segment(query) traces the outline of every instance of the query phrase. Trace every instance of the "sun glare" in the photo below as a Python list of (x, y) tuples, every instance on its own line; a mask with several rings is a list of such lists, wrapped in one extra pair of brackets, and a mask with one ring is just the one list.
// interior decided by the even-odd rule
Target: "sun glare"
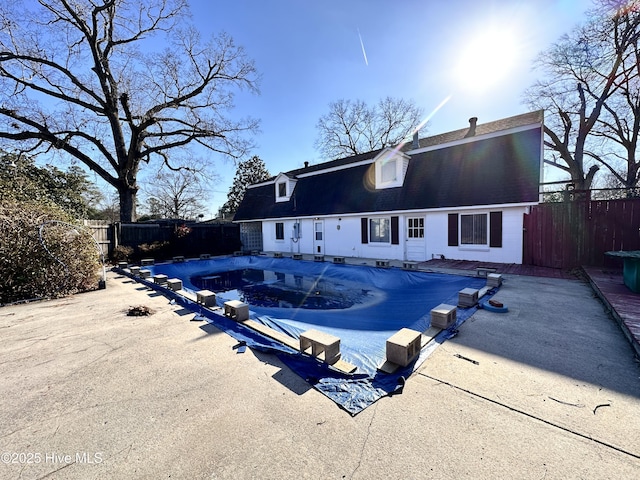
[(466, 90), (481, 91), (498, 85), (515, 67), (518, 60), (516, 38), (510, 30), (499, 30), (492, 28), (487, 28), (487, 30), (469, 37), (466, 44), (460, 49), (455, 73), (456, 81), (460, 87)]

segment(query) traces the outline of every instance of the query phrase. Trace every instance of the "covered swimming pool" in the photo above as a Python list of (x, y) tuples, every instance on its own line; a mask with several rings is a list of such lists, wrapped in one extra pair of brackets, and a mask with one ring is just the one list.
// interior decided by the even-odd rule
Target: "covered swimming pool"
[(217, 313), (191, 302), (184, 296), (147, 281), (148, 286), (164, 290), (186, 306), (199, 312), (212, 324), (253, 348), (275, 352), (293, 370), (352, 414), (358, 413), (379, 398), (396, 390), (400, 379), (406, 379), (438, 344), (455, 334), (455, 328), (475, 312), (475, 308), (458, 309), (456, 324), (440, 334), (424, 349), (416, 362), (391, 374), (379, 372), (376, 368), (385, 361), (387, 339), (403, 327), (423, 332), (430, 327), (430, 310), (442, 303), (457, 305), (459, 291), (465, 288), (481, 289), (487, 282), (481, 278), (387, 268), (337, 264), (261, 256), (243, 256), (162, 264), (147, 267), (153, 275), (162, 274), (182, 280), (184, 291), (193, 293), (205, 289), (215, 292), (217, 306), (223, 306), (228, 300), (239, 300), (249, 305), (251, 319), (296, 339), (305, 331), (314, 329), (339, 337), (342, 359), (358, 368), (353, 375), (346, 375), (306, 355), (287, 347)]

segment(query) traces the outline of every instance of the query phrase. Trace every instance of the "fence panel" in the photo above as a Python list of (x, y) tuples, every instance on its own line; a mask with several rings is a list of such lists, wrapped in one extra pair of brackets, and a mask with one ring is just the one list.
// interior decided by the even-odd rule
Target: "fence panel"
[(201, 254), (221, 255), (228, 254), (240, 249), (240, 240), (239, 225), (228, 223), (187, 223), (188, 232), (180, 231), (179, 224), (171, 223), (134, 223), (118, 225), (118, 244), (134, 248), (134, 256), (149, 256), (158, 259), (167, 259), (177, 255), (182, 255), (186, 257), (197, 257)]
[(605, 266), (618, 266), (619, 260), (605, 257), (604, 252), (618, 250), (640, 250), (640, 199), (629, 199), (563, 202), (559, 203), (546, 203), (532, 207), (530, 213), (525, 216), (525, 228), (523, 252), (523, 263), (533, 265), (557, 268), (572, 268), (582, 265)]
[(109, 222), (101, 220), (83, 220), (83, 224), (92, 234), (96, 241), (101, 247), (102, 251), (106, 258), (107, 258), (111, 255), (113, 247), (113, 230), (111, 225)]

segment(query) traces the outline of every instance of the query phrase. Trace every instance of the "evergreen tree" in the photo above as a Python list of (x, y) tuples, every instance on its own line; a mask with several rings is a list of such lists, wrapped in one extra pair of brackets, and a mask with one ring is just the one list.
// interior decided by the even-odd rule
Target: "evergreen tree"
[(244, 196), (246, 190), (249, 185), (266, 180), (271, 176), (266, 167), (265, 163), (257, 156), (254, 156), (248, 160), (240, 162), (237, 168), (233, 183), (229, 190), (227, 202), (221, 207), (221, 214), (225, 217), (234, 215), (238, 207)]
[(31, 157), (24, 155), (18, 155), (11, 153), (0, 152), (0, 189), (3, 193), (3, 197), (10, 197), (20, 201), (28, 200), (42, 203), (55, 204), (75, 219), (84, 219), (91, 215), (93, 207), (101, 196), (99, 189), (89, 179), (85, 171), (75, 164), (64, 171), (52, 165), (38, 166)]

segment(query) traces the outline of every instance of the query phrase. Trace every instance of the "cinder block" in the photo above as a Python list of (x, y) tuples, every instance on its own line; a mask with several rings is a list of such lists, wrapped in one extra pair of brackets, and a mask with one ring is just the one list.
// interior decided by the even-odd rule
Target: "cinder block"
[(404, 367), (410, 364), (419, 354), (421, 347), (421, 333), (411, 329), (403, 328), (386, 340), (386, 354), (387, 360)]
[(118, 262), (118, 267), (122, 269), (123, 269), (128, 267), (128, 262)]
[(317, 262), (324, 262), (324, 256), (322, 255), (315, 255), (314, 257), (314, 261)]
[(233, 319), (239, 322), (244, 321), (249, 319), (249, 305), (240, 301), (235, 300), (224, 302), (224, 315), (229, 318)]
[(201, 254), (199, 258), (202, 259), (210, 259), (212, 255), (204, 253), (206, 254)]
[(139, 272), (141, 278), (150, 278), (151, 276), (151, 271), (147, 269), (140, 269)]
[(216, 295), (214, 292), (207, 290), (201, 290), (196, 292), (196, 303), (202, 305), (206, 307), (216, 306)]
[(333, 263), (336, 264), (344, 264), (345, 262), (345, 257), (334, 257), (333, 259)]
[(147, 266), (154, 265), (154, 259), (152, 258), (141, 259), (141, 266)]
[(389, 266), (389, 261), (387, 260), (376, 260), (376, 267), (384, 268), (388, 268)]
[(298, 253), (294, 254), (293, 255), (293, 259), (296, 260), (301, 260), (303, 259), (303, 255)]
[(483, 266), (479, 266), (476, 268), (476, 272), (477, 276), (482, 277), (487, 277), (488, 274), (496, 271), (496, 268)]
[(283, 258), (283, 254), (280, 252), (274, 252), (274, 255), (273, 253), (274, 258)]
[(329, 334), (312, 329), (300, 334), (300, 350), (313, 356), (327, 363), (332, 364), (338, 361), (341, 355), (340, 350), (340, 338)]
[(431, 310), (431, 326), (439, 328), (444, 329), (448, 328), (456, 322), (457, 316), (457, 308), (454, 306), (446, 304), (441, 304)]
[(139, 266), (133, 266), (131, 267), (130, 268), (130, 273), (135, 276), (139, 276), (140, 274), (140, 270), (141, 270)]
[(183, 285), (181, 280), (176, 278), (172, 278), (167, 280), (167, 287), (173, 291), (177, 291), (182, 289)]
[(167, 279), (168, 279), (167, 275), (161, 274), (157, 274), (153, 276), (154, 283), (161, 285), (165, 285), (167, 283)]
[(478, 290), (470, 288), (466, 288), (458, 292), (458, 306), (463, 307), (470, 307), (474, 306), (478, 302), (479, 292)]
[(502, 275), (500, 274), (491, 273), (487, 275), (487, 286), (490, 287), (497, 287), (501, 286), (502, 280)]
[(416, 270), (418, 265), (418, 262), (410, 261), (407, 261), (403, 262), (403, 269), (408, 270)]
[(185, 261), (185, 257), (183, 256), (174, 256), (173, 258), (173, 262), (176, 263), (180, 263)]

